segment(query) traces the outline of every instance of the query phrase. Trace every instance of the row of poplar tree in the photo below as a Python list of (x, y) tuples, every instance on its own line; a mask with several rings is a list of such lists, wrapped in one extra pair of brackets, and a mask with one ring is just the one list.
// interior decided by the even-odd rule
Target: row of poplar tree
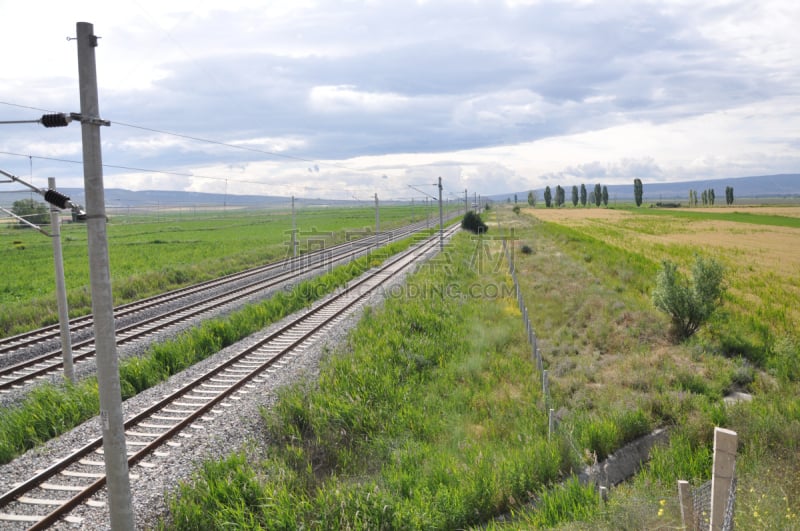
[[(700, 194), (700, 199), (698, 199), (698, 194), (696, 190), (690, 189), (689, 192), (689, 202), (691, 206), (697, 206), (701, 200), (703, 206), (713, 206), (715, 203), (715, 192), (713, 188), (709, 189), (705, 190)], [(732, 205), (734, 201), (734, 191), (732, 186), (726, 186), (725, 193), (726, 205)]]
[[(577, 206), (580, 201), (581, 206), (594, 203), (598, 208), (601, 204), (607, 207), (609, 197), (607, 187), (596, 184), (593, 191), (587, 193), (587, 189), (585, 185), (581, 183), (580, 188), (576, 185), (572, 185), (571, 198), (573, 206)], [(544, 194), (545, 207), (549, 208), (552, 206), (560, 207), (564, 205), (566, 201), (566, 192), (559, 184), (555, 189), (555, 196), (549, 186), (545, 187)]]
[[(583, 206), (594, 203), (597, 207), (601, 205), (608, 206), (608, 192), (607, 187), (596, 184), (593, 191), (588, 193), (585, 185), (581, 183), (580, 187), (572, 185), (571, 199), (573, 206), (577, 206), (579, 202)], [(561, 207), (566, 203), (565, 190), (559, 184), (555, 189), (555, 196), (549, 186), (545, 187), (544, 194), (545, 205), (548, 209), (552, 206)], [(704, 206), (713, 206), (716, 200), (714, 189), (712, 188), (703, 191), (699, 196), (696, 190), (689, 190), (689, 206), (697, 206), (701, 200)], [(643, 188), (642, 181), (637, 178), (634, 182), (634, 198), (636, 206), (641, 206), (643, 198)], [(734, 190), (732, 186), (727, 186), (725, 190), (726, 205), (732, 205), (734, 201)], [(531, 206), (535, 206), (537, 197), (534, 191), (528, 193), (528, 202)]]

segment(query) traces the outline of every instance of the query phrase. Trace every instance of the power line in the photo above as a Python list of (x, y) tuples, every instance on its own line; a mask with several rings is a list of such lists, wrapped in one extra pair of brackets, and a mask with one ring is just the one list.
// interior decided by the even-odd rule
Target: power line
[[(108, 122), (121, 126), (175, 137), (208, 144), (306, 163), (314, 164), (316, 169), (320, 166), (335, 168), (357, 174), (370, 176), (374, 178), (386, 176), (382, 172), (380, 176), (373, 171), (356, 169), (340, 164), (286, 154), (222, 141), (132, 124), (112, 120)], [(176, 176), (197, 178), (220, 181), (262, 185), (272, 184), (258, 181), (203, 175), (187, 172), (181, 172), (172, 170), (152, 169), (110, 164), (103, 163), (103, 167), (107, 168), (148, 173), (159, 173)], [(0, 153), (13, 156), (28, 157), (32, 162), (33, 158), (73, 164), (82, 164), (82, 161), (42, 156), (25, 155), (11, 152), (0, 151)], [(8, 102), (0, 100), (0, 104), (21, 108), (51, 113), (52, 110)], [(323, 190), (341, 192), (343, 188), (331, 188), (313, 187), (314, 190)], [(369, 187), (347, 188), (347, 190), (374, 190), (375, 186)]]
[[(234, 144), (227, 142), (180, 133), (169, 131), (112, 120), (110, 120), (111, 123), (125, 127), (186, 139), (198, 142), (266, 155), (301, 162), (337, 168), (355, 173), (377, 177), (378, 175), (373, 172), (355, 169), (339, 164), (323, 161), (316, 159), (302, 157), (246, 146)], [(40, 111), (49, 113), (54, 111), (4, 101), (0, 101), (0, 104), (21, 108)], [(103, 165), (107, 167), (113, 167), (112, 165)]]
[[(175, 171), (169, 170), (141, 168), (121, 165), (106, 164), (104, 163), (102, 167), (114, 169), (120, 169), (128, 171), (136, 171), (150, 173), (161, 173), (179, 176), (194, 177), (213, 180), (232, 180), (238, 182), (253, 184), (265, 184), (260, 182), (235, 179), (224, 177), (215, 177)], [(4, 151), (0, 151), (0, 154), (45, 160), (74, 164), (82, 164), (83, 160), (76, 160), (42, 156), (30, 155)]]
[(26, 109), (40, 111), (47, 113), (52, 113), (56, 111), (36, 107), (19, 104), (4, 101), (0, 101), (0, 104)]
[(166, 131), (148, 127), (124, 123), (125, 122), (112, 121), (113, 124), (120, 125), (126, 127), (167, 135), (220, 146), (263, 154), (309, 163), (320, 164), (321, 162), (316, 160), (299, 157), (246, 146), (238, 145), (216, 140), (203, 138), (185, 134)]

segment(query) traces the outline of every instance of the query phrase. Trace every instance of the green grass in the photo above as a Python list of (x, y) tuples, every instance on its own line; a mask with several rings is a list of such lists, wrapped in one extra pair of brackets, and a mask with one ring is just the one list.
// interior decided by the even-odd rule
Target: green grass
[[(541, 223), (496, 207), (487, 217), (492, 235), (498, 223), (515, 224), (516, 248), (530, 246), (531, 254), (515, 253), (517, 271), (550, 376), (550, 398), (545, 402), (514, 298), (486, 296), (485, 286), (507, 287), (509, 280), (490, 255), (481, 272), (470, 266), (477, 254), (475, 241), (463, 234), (453, 241), (448, 258), (437, 260), (414, 276), (404, 297), (396, 296), (366, 315), (344, 345), (323, 359), (318, 380), (306, 380), (284, 389), (274, 410), (264, 413), (267, 440), (260, 433), (239, 453), (204, 465), (170, 499), (170, 513), (160, 525), (166, 529), (251, 528), (288, 529), (433, 529), (478, 528), (641, 529), (681, 527), (675, 479), (688, 479), (695, 487), (708, 478), (715, 425), (739, 432), (737, 527), (792, 529), (800, 506), (800, 385), (797, 379), (799, 354), (797, 337), (775, 338), (770, 349), (754, 346), (762, 357), (759, 363), (725, 349), (732, 339), (730, 327), (713, 326), (698, 339), (677, 345), (668, 340), (667, 319), (654, 308), (649, 295), (657, 268), (659, 248), (650, 247), (644, 252), (611, 245), (602, 232)], [(569, 479), (571, 472), (608, 454), (658, 425), (669, 429), (670, 443), (654, 450), (651, 462), (633, 479), (613, 489), (609, 502), (601, 503), (593, 491)], [(753, 392), (755, 400), (732, 407), (724, 406), (720, 398), (732, 389)], [(548, 442), (546, 404), (558, 411), (559, 422), (552, 440)], [(761, 316), (743, 315), (757, 324)]]
[[(203, 212), (196, 214), (154, 214), (150, 216), (113, 216), (107, 227), (114, 304), (121, 304), (194, 283), (257, 266), (287, 257), (290, 243), (291, 217), (287, 210), (237, 211), (227, 214)], [(57, 322), (52, 244), (49, 239), (34, 231), (15, 229), (8, 225), (0, 228), (0, 265), (4, 273), (0, 289), (0, 338), (37, 327)], [(374, 208), (304, 208), (297, 211), (300, 252), (319, 248), (321, 239), (327, 245), (344, 241), (348, 233), (355, 236), (367, 234), (374, 229)], [(89, 284), (86, 224), (65, 224), (62, 229), (62, 248), (69, 309), (72, 317), (91, 313), (91, 302)], [(408, 205), (381, 208), (381, 230), (389, 230), (421, 218), (421, 208), (413, 210)]]
[[(525, 293), (537, 295), (530, 312), (544, 352), (550, 351), (551, 384), (555, 401), (575, 410), (565, 427), (588, 453), (588, 462), (613, 448), (619, 424), (608, 421), (616, 415), (637, 408), (671, 432), (669, 445), (654, 450), (651, 463), (630, 482), (613, 490), (611, 502), (573, 522), (562, 522), (557, 528), (576, 529), (664, 528), (681, 525), (675, 492), (677, 479), (687, 479), (695, 486), (709, 479), (714, 426), (721, 426), (739, 432), (740, 452), (737, 468), (741, 496), (747, 506), (737, 505), (737, 526), (748, 528), (792, 529), (800, 506), (799, 432), (798, 342), (795, 335), (778, 335), (759, 308), (734, 312), (728, 299), (709, 327), (693, 340), (676, 346), (667, 341), (664, 317), (653, 312), (649, 295), (658, 258), (691, 257), (696, 247), (618, 246), (627, 231), (643, 229), (648, 235), (664, 232), (659, 224), (642, 222), (640, 217), (622, 226), (601, 223), (569, 228), (548, 223), (535, 225), (535, 232), (519, 231), (522, 242), (536, 247), (531, 255), (516, 255)], [(757, 397), (753, 402), (726, 408), (720, 398), (732, 389), (750, 391)], [(775, 306), (797, 307), (796, 296), (786, 292), (774, 295)], [(532, 510), (517, 523), (504, 526), (516, 529), (529, 529), (537, 511)], [(760, 330), (762, 339), (757, 343), (748, 338), (752, 329)], [(776, 481), (762, 481), (769, 469)], [(582, 425), (593, 418), (600, 420), (599, 424)], [(619, 282), (620, 271), (624, 271), (627, 282)], [(769, 272), (757, 277), (769, 282)], [(776, 461), (784, 468), (775, 474)]]
[[(474, 244), (464, 233), (454, 240), (447, 269), (434, 264), (414, 277), (407, 292), (417, 295), (390, 299), (381, 308), (368, 312), (351, 335), (345, 352), (336, 352), (325, 359), (317, 382), (303, 381), (282, 392), (275, 411), (265, 414), (273, 439), (248, 460), (246, 485), (257, 490), (252, 503), (230, 503), (224, 491), (217, 495), (214, 477), (221, 471), (238, 474), (239, 456), (204, 465), (193, 486), (185, 484), (171, 504), (171, 518), (163, 527), (181, 529), (215, 528), (224, 525), (272, 528), (353, 529), (452, 529), (483, 521), (527, 500), (530, 493), (555, 481), (572, 466), (571, 456), (561, 440), (547, 441), (547, 420), (541, 409), (529, 407), (541, 399), (512, 299), (469, 297), (470, 285), (508, 282), (503, 273), (480, 275), (468, 266)], [(270, 511), (265, 511), (260, 500), (271, 499)], [(248, 481), (258, 477), (258, 487)]]
[[(226, 317), (210, 320), (182, 334), (175, 339), (154, 345), (141, 358), (131, 358), (120, 363), (120, 380), (123, 399), (128, 398), (163, 381), (241, 339), (308, 305), (383, 261), (387, 257), (407, 247), (412, 242), (411, 238), (396, 243), (318, 277), (298, 284), (289, 292), (281, 292), (258, 304), (250, 305)], [(99, 401), (96, 380), (91, 378), (76, 385), (56, 386), (48, 384), (38, 387), (17, 407), (0, 411), (0, 463), (6, 463), (24, 451), (65, 432), (97, 414)]]
[(636, 214), (680, 218), (692, 220), (710, 220), (773, 226), (800, 228), (800, 217), (772, 215), (736, 211), (734, 212), (698, 212), (687, 210), (660, 209), (654, 208), (652, 209), (639, 209), (635, 210)]

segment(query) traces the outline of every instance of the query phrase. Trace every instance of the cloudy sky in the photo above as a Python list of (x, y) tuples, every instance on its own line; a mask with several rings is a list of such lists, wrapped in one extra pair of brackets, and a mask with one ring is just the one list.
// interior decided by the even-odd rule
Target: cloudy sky
[[(454, 1), (159, 0), (45, 1), (0, 0), (2, 63), (0, 78), (0, 120), (37, 119), (44, 111), (79, 112), (76, 47), (73, 40), (76, 21), (92, 22), (100, 41), (96, 50), (101, 116), (113, 124), (102, 131), (106, 187), (366, 199), (376, 192), (385, 199), (419, 196), (408, 184), (435, 193), (432, 183), (441, 175), (447, 194), (512, 192), (558, 184), (652, 182), (799, 172), (800, 163), (800, 4), (797, 0), (693, 1), (490, 0)], [(60, 187), (82, 187), (80, 126), (47, 130), (38, 124), (0, 125), (0, 168), (44, 186), (47, 176), (56, 176)]]

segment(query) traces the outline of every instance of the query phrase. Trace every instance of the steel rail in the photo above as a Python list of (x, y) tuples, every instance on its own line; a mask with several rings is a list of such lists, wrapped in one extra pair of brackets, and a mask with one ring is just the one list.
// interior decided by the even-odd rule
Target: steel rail
[[(348, 285), (346, 289), (325, 299), (273, 332), (142, 411), (125, 421), (126, 437), (153, 438), (147, 444), (129, 456), (127, 464), (131, 467), (176, 436), (180, 432), (239, 391), (251, 381), (283, 359), (325, 327), (359, 304), (391, 278), (403, 272), (420, 258), (438, 247), (438, 236), (434, 236), (391, 258), (380, 267), (365, 274)], [(20, 498), (71, 466), (102, 447), (102, 438), (96, 438), (44, 470), (39, 472), (0, 496), (0, 508), (13, 503), (24, 503)], [(105, 475), (101, 476), (68, 499), (58, 500), (61, 504), (35, 522), (28, 530), (45, 529), (61, 519), (78, 505), (93, 495), (105, 485)], [(161, 412), (166, 412), (170, 406), (178, 406), (185, 415), (181, 418), (169, 418), (177, 421), (159, 434), (132, 432), (131, 430)], [(278, 338), (296, 333), (298, 328), (309, 324), (309, 328), (303, 330), (287, 344), (278, 347), (278, 351), (257, 362), (248, 358), (264, 358), (263, 350), (275, 343)], [(204, 385), (217, 390), (213, 396), (191, 397), (192, 400), (208, 399), (192, 410), (187, 410), (186, 400)], [(223, 387), (221, 378), (228, 371), (233, 373), (232, 381)], [(2, 514), (3, 519), (12, 519), (14, 515)], [(455, 227), (449, 229), (448, 236), (455, 232)], [(235, 371), (237, 365), (244, 367)]]
[[(153, 296), (117, 306), (114, 312), (116, 319), (156, 306), (212, 288), (222, 286), (254, 276), (266, 274), (272, 271), (284, 269), (299, 261), (313, 260), (318, 261), (324, 260), (331, 251), (338, 253), (355, 245), (372, 245), (373, 238), (380, 237), (380, 234), (361, 239), (345, 242), (323, 249), (316, 250), (294, 258), (286, 258), (279, 261), (248, 269)], [(0, 356), (40, 342), (59, 339), (59, 324), (54, 324), (12, 336), (0, 338)], [(73, 333), (92, 327), (93, 321), (91, 314), (70, 319), (70, 332)], [(423, 222), (417, 222), (388, 232), (393, 238), (397, 234), (419, 231)]]
[[(258, 280), (234, 290), (217, 296), (209, 300), (196, 303), (180, 311), (169, 310), (163, 313), (121, 328), (117, 330), (117, 345), (126, 344), (176, 325), (186, 320), (211, 311), (231, 303), (238, 299), (272, 288), (280, 284), (310, 273), (308, 269), (297, 270), (289, 263), (289, 272), (284, 272), (266, 280)], [(63, 366), (60, 348), (0, 369), (0, 392), (6, 392), (13, 388), (19, 387), (32, 380), (57, 371)], [(95, 353), (93, 346), (94, 340), (90, 338), (73, 344), (73, 363), (83, 362), (93, 357)], [(353, 251), (345, 249), (351, 244), (340, 247), (341, 254), (329, 258), (334, 261), (350, 260), (363, 253), (363, 249)], [(392, 235), (390, 242), (412, 234), (412, 229), (404, 229)], [(312, 266), (323, 267), (328, 263), (324, 256), (319, 256)]]

